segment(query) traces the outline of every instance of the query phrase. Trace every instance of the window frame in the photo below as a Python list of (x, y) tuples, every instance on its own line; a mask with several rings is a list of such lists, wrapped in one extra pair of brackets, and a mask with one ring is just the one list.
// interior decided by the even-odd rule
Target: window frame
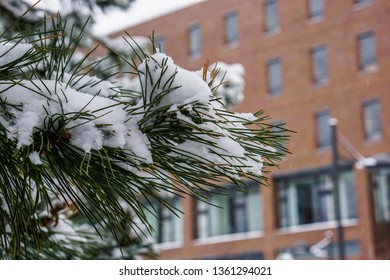
[[(321, 18), (325, 16), (325, 6), (326, 0), (308, 0), (308, 15), (309, 19), (314, 19)], [(318, 2), (322, 4), (319, 4), (320, 8), (315, 9), (315, 1), (320, 1)]]
[(267, 91), (270, 96), (275, 96), (280, 95), (281, 92), (283, 87), (283, 83), (282, 64), (281, 60), (279, 57), (275, 58), (274, 58), (267, 61)]
[[(334, 193), (330, 167), (324, 169), (312, 170), (308, 172), (283, 177), (275, 179), (277, 203), (278, 206), (277, 211), (277, 225), (279, 229), (301, 226), (314, 225), (320, 223), (326, 223), (334, 221), (336, 219), (334, 203)], [(343, 206), (341, 212), (343, 220), (352, 220), (358, 218), (357, 207), (356, 186), (355, 179), (353, 175), (353, 166), (344, 166), (341, 171), (339, 180), (340, 188), (340, 197)], [(298, 194), (299, 185), (307, 184), (306, 191), (310, 197), (311, 203), (308, 204), (304, 201), (300, 201)], [(302, 203), (306, 203), (306, 211), (311, 212), (304, 218), (302, 211), (299, 207)]]
[[(316, 112), (315, 116), (316, 122), (316, 145), (318, 149), (327, 149), (331, 147), (331, 135), (330, 131), (331, 129), (329, 124), (328, 123), (329, 119), (331, 118), (331, 114), (329, 110), (324, 110)], [(321, 127), (322, 123), (320, 119), (321, 118), (325, 116), (327, 116), (327, 119), (323, 121), (325, 122), (326, 120), (326, 124), (325, 129)]]
[(230, 220), (231, 226), (231, 232), (234, 233), (247, 232), (249, 227), (248, 218), (247, 220), (248, 212), (248, 203), (246, 195), (243, 193), (239, 192), (232, 196), (230, 200), (231, 213), (230, 217), (231, 221)]
[[(382, 139), (383, 135), (382, 116), (381, 103), (379, 99), (376, 98), (374, 99), (367, 100), (363, 102), (363, 121), (364, 133), (365, 139), (369, 141), (374, 140)], [(370, 111), (374, 109), (376, 111)]]
[(324, 44), (313, 47), (311, 51), (312, 71), (313, 83), (317, 85), (320, 85), (328, 82), (329, 80), (328, 54), (328, 52), (327, 48)]
[(277, 32), (280, 28), (280, 21), (278, 5), (278, 0), (264, 0), (263, 6), (264, 14), (263, 12), (264, 18), (264, 31), (267, 33), (272, 34)]
[[(238, 12), (236, 11), (231, 11), (227, 13), (226, 13), (224, 17), (225, 31), (225, 44), (229, 46), (236, 45), (239, 41), (239, 21)], [(230, 28), (233, 26), (235, 28)]]
[[(177, 243), (183, 242), (183, 233), (182, 229), (183, 225), (183, 220), (180, 212), (182, 208), (182, 203), (179, 197), (168, 198), (170, 204), (174, 206), (178, 211), (169, 208), (164, 206), (156, 200), (150, 201), (144, 203), (151, 203), (145, 208), (149, 209), (145, 212), (150, 223), (154, 230), (152, 236), (158, 244)], [(167, 232), (173, 233), (169, 236), (165, 236)], [(179, 233), (177, 230), (177, 227), (181, 229)]]
[(390, 224), (390, 166), (386, 165), (384, 166), (376, 167), (370, 171), (371, 179), (373, 187), (374, 207), (375, 213), (375, 217), (377, 222)]
[(188, 55), (193, 58), (197, 58), (197, 57), (201, 56), (202, 48), (202, 40), (201, 27), (199, 23), (194, 23), (189, 26), (187, 30), (187, 34), (188, 40), (187, 39), (188, 49)]
[[(246, 233), (256, 231), (261, 231), (263, 227), (263, 223), (262, 200), (261, 191), (258, 185), (250, 184), (246, 192), (238, 193), (236, 189), (230, 196), (222, 195), (214, 195), (209, 202), (211, 204), (201, 201), (196, 201), (195, 207), (196, 219), (196, 227), (195, 238), (199, 240), (204, 240), (218, 236)], [(220, 219), (218, 216), (218, 221), (226, 219), (229, 224), (223, 229), (219, 229), (219, 233), (215, 232), (216, 221), (212, 218), (217, 216), (222, 215)], [(256, 223), (253, 223), (255, 217), (250, 215), (254, 205), (259, 207), (260, 218), (255, 219)], [(204, 219), (203, 223), (208, 228), (202, 228), (202, 233), (199, 225), (200, 219)], [(255, 205), (249, 201), (251, 201), (256, 198), (259, 202)], [(217, 208), (221, 203), (226, 205), (226, 208)], [(241, 210), (239, 214), (237, 210)], [(219, 213), (215, 211), (221, 211)]]
[[(374, 32), (370, 30), (359, 34), (358, 34), (357, 38), (358, 44), (359, 69), (362, 71), (369, 71), (373, 66), (374, 68), (377, 64), (377, 53), (376, 40)], [(369, 43), (367, 42), (371, 42), (369, 46), (370, 46), (370, 51), (368, 51), (368, 52), (363, 50), (364, 46), (362, 45), (366, 42), (367, 45)], [(366, 40), (370, 40), (370, 41), (364, 41)]]

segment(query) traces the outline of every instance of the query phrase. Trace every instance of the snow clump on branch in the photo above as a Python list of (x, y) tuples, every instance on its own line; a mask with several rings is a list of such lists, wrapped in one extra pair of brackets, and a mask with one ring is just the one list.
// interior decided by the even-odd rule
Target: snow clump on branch
[[(108, 147), (130, 150), (138, 159), (148, 164), (153, 162), (148, 132), (158, 129), (159, 118), (169, 122), (181, 122), (200, 134), (196, 138), (169, 142), (176, 148), (168, 154), (173, 157), (183, 157), (183, 150), (205, 164), (212, 163), (222, 167), (230, 165), (242, 166), (242, 170), (257, 175), (261, 175), (262, 159), (249, 156), (247, 150), (230, 129), (244, 129), (243, 122), (256, 119), (252, 114), (234, 115), (235, 120), (220, 116), (217, 112), (221, 107), (209, 85), (211, 78), (210, 73), (205, 70), (193, 72), (177, 67), (171, 58), (160, 52), (146, 58), (138, 67), (139, 82), (144, 96), (137, 105), (131, 106), (124, 103), (113, 84), (95, 77), (85, 75), (73, 77), (65, 72), (62, 81), (54, 80), (24, 80), (3, 82), (0, 86), (0, 100), (4, 106), (0, 119), (0, 123), (8, 130), (8, 138), (17, 141), (17, 148), (32, 145), (37, 135), (62, 132), (55, 141), (61, 141), (66, 134), (66, 140), (86, 153)], [(12, 57), (8, 58), (7, 50), (11, 47), (2, 45), (0, 49), (8, 61), (17, 59), (17, 55), (21, 56), (30, 49), (30, 45), (20, 44), (13, 48)], [(33, 163), (40, 164), (40, 160), (35, 152), (30, 157)], [(130, 112), (135, 113), (130, 117)], [(238, 118), (243, 119), (239, 123)], [(6, 115), (4, 108), (8, 111)]]

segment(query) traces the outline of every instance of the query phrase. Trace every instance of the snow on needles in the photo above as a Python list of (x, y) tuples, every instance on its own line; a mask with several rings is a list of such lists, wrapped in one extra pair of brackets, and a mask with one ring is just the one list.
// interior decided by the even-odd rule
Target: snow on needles
[(149, 103), (154, 103), (155, 108), (159, 108), (167, 106), (188, 104), (192, 102), (200, 102), (207, 105), (210, 101), (211, 91), (207, 84), (202, 79), (199, 75), (199, 72), (192, 72), (176, 66), (171, 58), (162, 53), (156, 53), (139, 66), (139, 70), (141, 73), (141, 84), (146, 97), (145, 100)]
[[(257, 175), (261, 175), (261, 169), (263, 165), (262, 159), (259, 157), (255, 159), (247, 156), (247, 151), (240, 143), (235, 135), (229, 132), (230, 129), (245, 129), (241, 122), (236, 121), (240, 118), (247, 121), (252, 121), (256, 119), (253, 114), (237, 114), (228, 121), (227, 115), (223, 120), (216, 112), (216, 108), (220, 108), (220, 104), (214, 101), (215, 97), (212, 92), (208, 84), (203, 79), (210, 80), (210, 72), (203, 78), (203, 71), (192, 72), (181, 68), (175, 65), (172, 59), (161, 53), (156, 53), (149, 59), (140, 66), (141, 76), (141, 84), (146, 96), (146, 102), (152, 103), (155, 109), (169, 107), (169, 112), (174, 112), (177, 118), (203, 132), (199, 136), (202, 140), (186, 140), (175, 145), (177, 152), (172, 152), (170, 155), (174, 157), (183, 157), (187, 154), (195, 155), (198, 160), (206, 164), (211, 163), (221, 166), (221, 170), (225, 170), (229, 176), (234, 176), (238, 169)], [(202, 123), (195, 123), (189, 115), (202, 115)], [(185, 107), (185, 115), (179, 108), (180, 106)], [(169, 91), (170, 88), (176, 88), (172, 91)], [(183, 154), (182, 151), (188, 152)]]
[[(232, 114), (233, 122), (227, 117), (222, 118), (216, 113), (220, 105), (213, 101), (215, 97), (205, 79), (203, 71), (191, 72), (176, 66), (171, 58), (161, 53), (157, 53), (145, 59), (138, 69), (140, 86), (144, 97), (133, 107), (122, 100), (115, 85), (107, 81), (103, 81), (96, 77), (63, 75), (62, 81), (54, 80), (26, 80), (2, 82), (0, 86), (0, 100), (4, 105), (0, 117), (0, 122), (7, 130), (9, 139), (16, 141), (18, 148), (33, 145), (34, 136), (61, 128), (67, 136), (67, 140), (87, 153), (107, 147), (126, 149), (146, 164), (153, 162), (150, 140), (142, 125), (156, 126), (152, 117), (154, 112), (164, 112), (172, 118), (193, 128), (200, 140), (186, 139), (175, 143), (171, 141), (172, 147), (171, 158), (179, 158), (184, 156), (178, 151), (185, 151), (189, 154), (195, 155), (200, 162), (216, 164), (232, 176), (237, 172), (245, 171), (260, 176), (263, 162), (260, 156), (248, 155), (244, 140), (239, 140), (232, 130), (245, 128), (239, 120), (244, 118), (249, 121), (256, 118), (251, 114)], [(31, 49), (31, 45), (19, 44), (13, 47), (6, 45), (0, 45), (1, 63), (15, 60)], [(38, 152), (33, 152), (29, 158), (33, 164), (42, 164)], [(201, 115), (202, 121), (196, 122), (193, 117)], [(143, 120), (148, 118), (149, 124)], [(211, 79), (208, 73), (206, 79)], [(3, 112), (6, 107), (7, 113)]]
[(2, 67), (12, 62), (16, 61), (16, 60), (24, 55), (32, 49), (34, 47), (30, 44), (20, 44), (4, 43), (0, 43), (0, 67)]

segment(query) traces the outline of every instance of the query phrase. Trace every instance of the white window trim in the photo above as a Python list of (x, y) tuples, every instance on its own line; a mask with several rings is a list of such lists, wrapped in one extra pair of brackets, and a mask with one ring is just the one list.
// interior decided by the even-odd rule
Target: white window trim
[(353, 6), (353, 11), (358, 11), (369, 7), (373, 5), (373, 1), (372, 1), (368, 3), (354, 3)]
[(212, 244), (231, 242), (235, 241), (239, 241), (248, 239), (252, 239), (259, 238), (263, 237), (263, 231), (250, 231), (252, 232), (238, 233), (229, 234), (214, 236), (198, 239), (193, 240), (193, 244), (197, 246)]
[[(337, 222), (333, 220), (333, 221), (314, 223), (301, 225), (297, 225), (288, 227), (280, 228), (277, 230), (277, 234), (280, 235), (298, 233), (312, 231), (317, 231), (329, 229), (338, 227), (337, 226)], [(343, 219), (341, 224), (345, 227), (350, 227), (359, 225), (359, 221), (356, 217), (355, 219)]]
[(169, 250), (178, 249), (183, 247), (183, 242), (181, 241), (173, 241), (175, 242), (171, 242), (159, 243), (155, 244), (156, 248), (159, 250)]

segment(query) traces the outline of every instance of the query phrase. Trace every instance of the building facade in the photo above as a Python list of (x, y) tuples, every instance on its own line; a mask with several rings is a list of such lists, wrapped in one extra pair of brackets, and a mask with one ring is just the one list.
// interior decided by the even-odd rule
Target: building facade
[[(218, 208), (188, 198), (174, 201), (175, 205), (185, 213), (179, 219), (162, 208), (159, 214), (162, 224), (156, 223), (158, 241), (162, 250), (161, 259), (274, 259), (286, 253), (293, 254), (301, 250), (326, 258), (336, 256), (337, 241), (333, 187), (331, 176), (332, 159), (329, 118), (337, 118), (340, 161), (340, 197), (341, 215), (344, 232), (346, 257), (350, 259), (390, 259), (390, 32), (390, 0), (209, 0), (131, 27), (125, 31), (133, 35), (149, 36), (154, 31), (157, 44), (181, 67), (194, 70), (202, 68), (206, 59), (244, 65), (246, 85), (245, 100), (235, 111), (252, 112), (264, 109), (274, 123), (286, 123), (286, 127), (295, 131), (288, 145), (291, 154), (284, 159), (279, 169), (272, 170), (270, 177), (271, 188), (251, 184), (247, 193), (213, 198), (212, 203), (222, 207)], [(325, 254), (314, 251), (331, 231), (333, 236)], [(374, 159), (367, 165), (358, 160), (363, 157)]]

